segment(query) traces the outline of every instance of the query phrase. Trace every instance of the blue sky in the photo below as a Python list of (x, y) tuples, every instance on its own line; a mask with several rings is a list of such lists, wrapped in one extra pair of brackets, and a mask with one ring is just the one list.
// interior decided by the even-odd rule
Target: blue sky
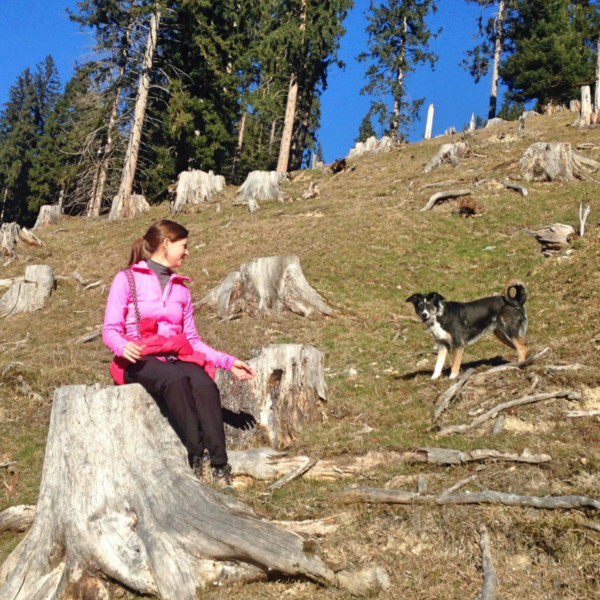
[[(433, 71), (427, 65), (412, 74), (408, 83), (412, 98), (425, 98), (422, 114), (423, 121), (417, 123), (409, 138), (413, 143), (422, 139), (427, 106), (433, 102), (435, 109), (433, 135), (441, 134), (452, 125), (459, 131), (469, 122), (472, 113), (485, 119), (487, 115), (490, 82), (488, 78), (476, 85), (471, 77), (458, 63), (464, 58), (464, 51), (472, 47), (479, 7), (460, 0), (439, 0), (438, 12), (430, 18), (430, 30), (444, 29), (431, 46), (440, 57)], [(9, 88), (26, 67), (33, 68), (51, 54), (55, 60), (63, 84), (68, 80), (77, 60), (90, 55), (93, 41), (89, 35), (81, 32), (77, 24), (69, 22), (65, 7), (75, 8), (75, 0), (3, 0), (0, 12), (0, 105), (6, 102)], [(321, 99), (322, 107), (321, 127), (318, 135), (327, 164), (346, 155), (355, 143), (359, 126), (369, 107), (369, 98), (361, 95), (360, 90), (365, 84), (364, 74), (366, 65), (355, 60), (356, 56), (366, 48), (365, 19), (364, 15), (369, 5), (369, 0), (356, 0), (354, 9), (350, 13), (345, 23), (347, 33), (341, 41), (340, 57), (346, 64), (345, 70), (334, 69), (330, 74), (328, 86)]]

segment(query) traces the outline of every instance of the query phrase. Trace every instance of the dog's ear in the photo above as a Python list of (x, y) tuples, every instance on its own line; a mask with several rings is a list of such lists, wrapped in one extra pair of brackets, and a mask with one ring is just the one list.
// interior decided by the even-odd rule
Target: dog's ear
[(412, 294), (408, 299), (407, 297), (406, 302), (410, 302), (414, 304), (412, 305), (416, 304), (421, 296), (421, 294)]

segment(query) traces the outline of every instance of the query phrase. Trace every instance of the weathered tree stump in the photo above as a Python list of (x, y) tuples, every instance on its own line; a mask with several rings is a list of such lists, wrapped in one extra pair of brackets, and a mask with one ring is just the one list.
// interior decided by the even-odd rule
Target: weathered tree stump
[(124, 197), (120, 195), (115, 196), (112, 202), (108, 219), (110, 220), (130, 218), (141, 215), (149, 210), (150, 206), (143, 195), (133, 194), (134, 195)]
[(185, 449), (151, 397), (138, 384), (108, 388), (69, 386), (55, 390), (35, 521), (31, 530), (0, 568), (0, 600), (51, 600), (65, 598), (108, 598), (105, 577), (139, 593), (157, 595), (166, 600), (194, 600), (199, 587), (263, 578), (268, 570), (343, 586), (353, 592), (368, 592), (370, 582), (373, 587), (389, 584), (386, 574), (376, 567), (354, 574), (360, 581), (348, 584), (350, 573), (335, 574), (318, 557), (305, 555), (301, 536), (254, 516), (251, 508), (200, 483), (188, 467)]
[(25, 228), (21, 228), (15, 221), (10, 223), (3, 223), (0, 227), (0, 254), (6, 258), (14, 258), (16, 254), (15, 248), (19, 245), (25, 244), (36, 247), (45, 247), (45, 243), (32, 233), (32, 232)]
[(457, 142), (453, 143), (448, 143), (441, 146), (436, 154), (429, 162), (422, 172), (426, 173), (430, 172), (433, 168), (437, 167), (444, 163), (450, 163), (455, 167), (459, 167), (459, 158), (462, 158), (468, 155), (470, 150), (468, 143), (464, 142)]
[(241, 265), (239, 269), (231, 273), (203, 298), (194, 305), (196, 309), (207, 310), (216, 310), (217, 314), (222, 317), (245, 313), (254, 316), (260, 314), (279, 314), (287, 310), (303, 316), (309, 316), (316, 313), (329, 315), (333, 312), (326, 302), (307, 281), (301, 269), (298, 256), (258, 257), (251, 262)]
[(220, 192), (225, 189), (225, 178), (219, 175), (215, 175), (212, 171), (206, 172), (199, 170), (180, 172), (173, 196), (171, 207), (172, 212), (178, 212), (187, 204), (196, 205), (211, 202), (215, 194)]
[(570, 225), (559, 223), (555, 223), (535, 231), (523, 228), (522, 232), (533, 236), (542, 246), (542, 252), (547, 253), (559, 251), (570, 246), (570, 240), (578, 235), (575, 229)]
[(527, 181), (550, 181), (569, 182), (578, 179), (591, 179), (588, 173), (600, 170), (600, 163), (573, 152), (570, 143), (558, 142), (554, 143), (538, 142), (531, 145), (519, 161), (522, 177)]
[(275, 200), (282, 202), (284, 198), (284, 193), (281, 188), (281, 184), (288, 180), (288, 175), (286, 172), (274, 171), (252, 171), (247, 176), (246, 180), (237, 190), (238, 199), (234, 203), (234, 205), (247, 205), (251, 213), (260, 207), (258, 202)]
[(35, 229), (46, 226), (51, 225), (57, 225), (62, 214), (62, 204), (56, 204), (54, 205), (45, 205), (41, 206), (35, 223), (33, 229)]
[(44, 305), (46, 299), (50, 296), (55, 285), (55, 281), (52, 267), (47, 265), (31, 265), (26, 267), (23, 281), (16, 281), (2, 297), (0, 300), (0, 319), (13, 315), (25, 312), (32, 312), (41, 309)]
[[(382, 136), (379, 140), (374, 136), (372, 136), (363, 142), (359, 141), (349, 152), (347, 158), (358, 158), (367, 155), (375, 155), (380, 153), (392, 151), (396, 146), (396, 145), (390, 136)], [(334, 173), (339, 172), (339, 169), (334, 171), (334, 165), (340, 161), (333, 162), (332, 169)], [(344, 161), (344, 169), (345, 167), (345, 163), (344, 159), (339, 159)]]
[(581, 128), (588, 127), (595, 123), (591, 92), (590, 85), (583, 85), (581, 88), (581, 99), (580, 112), (577, 125)]
[(322, 404), (326, 399), (326, 385), (323, 367), (323, 354), (313, 346), (297, 344), (271, 344), (262, 348), (248, 361), (258, 375), (254, 380), (240, 381), (227, 372), (218, 369), (216, 381), (221, 393), (225, 410), (226, 431), (228, 446), (234, 448), (246, 448), (259, 445), (266, 445), (279, 449), (287, 448), (296, 440), (304, 424), (322, 420)]

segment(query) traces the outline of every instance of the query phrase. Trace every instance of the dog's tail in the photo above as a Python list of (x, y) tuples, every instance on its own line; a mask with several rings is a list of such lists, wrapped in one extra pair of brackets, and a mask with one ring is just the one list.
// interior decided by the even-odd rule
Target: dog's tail
[(506, 302), (512, 306), (518, 308), (523, 307), (527, 298), (527, 294), (525, 286), (523, 282), (519, 280), (512, 280), (507, 283), (503, 296)]

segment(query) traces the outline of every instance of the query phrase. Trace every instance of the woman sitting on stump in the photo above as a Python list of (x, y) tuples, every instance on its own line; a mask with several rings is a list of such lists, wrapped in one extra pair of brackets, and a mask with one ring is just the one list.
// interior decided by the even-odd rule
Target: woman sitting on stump
[(161, 220), (153, 224), (133, 245), (128, 268), (118, 273), (113, 280), (107, 301), (102, 339), (115, 355), (110, 371), (116, 383), (139, 383), (152, 395), (164, 400), (170, 421), (187, 448), (190, 465), (197, 476), (201, 477), (205, 449), (209, 456), (214, 480), (224, 487), (231, 487), (232, 477), (227, 457), (220, 394), (214, 380), (215, 368), (229, 370), (240, 380), (252, 379), (256, 375), (250, 366), (232, 356), (214, 349), (203, 342), (196, 329), (190, 291), (185, 284), (190, 279), (174, 273), (188, 255), (188, 229), (170, 220)]

